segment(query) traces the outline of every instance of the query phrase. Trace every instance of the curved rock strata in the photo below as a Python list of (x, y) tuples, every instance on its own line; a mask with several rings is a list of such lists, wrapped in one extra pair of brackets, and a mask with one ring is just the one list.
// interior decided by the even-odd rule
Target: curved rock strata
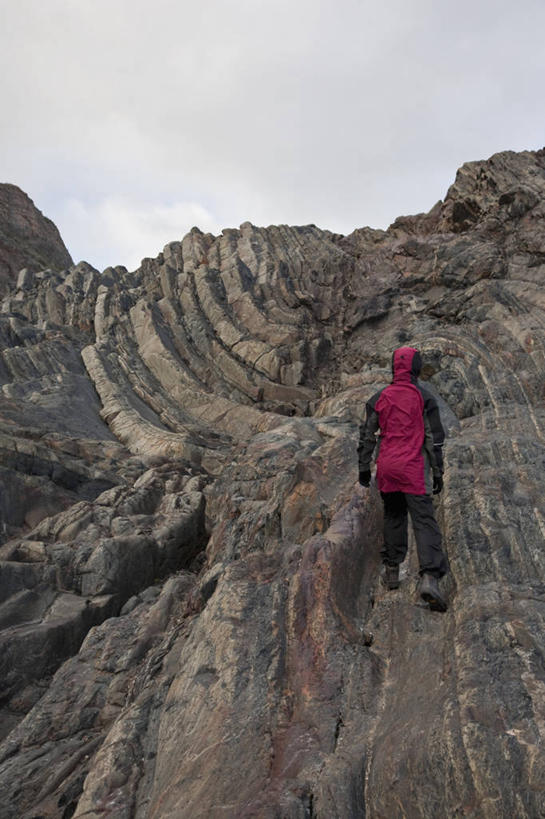
[[(0, 817), (45, 817), (343, 819), (370, 817), (537, 817), (545, 812), (544, 618), (545, 614), (545, 504), (541, 485), (545, 460), (545, 151), (501, 154), (462, 167), (444, 199), (427, 214), (399, 218), (386, 232), (364, 228), (344, 237), (311, 226), (257, 228), (247, 223), (217, 237), (195, 230), (131, 273), (119, 266), (100, 273), (84, 263), (66, 270), (22, 274), (3, 299), (0, 315), (0, 612), (1, 674)], [(401, 589), (387, 593), (380, 584), (381, 503), (376, 489), (356, 486), (356, 429), (368, 396), (388, 382), (391, 351), (406, 342), (423, 350), (426, 384), (437, 394), (447, 434), (445, 490), (436, 503), (450, 563), (447, 614), (431, 613), (418, 599), (414, 547), (402, 569)]]

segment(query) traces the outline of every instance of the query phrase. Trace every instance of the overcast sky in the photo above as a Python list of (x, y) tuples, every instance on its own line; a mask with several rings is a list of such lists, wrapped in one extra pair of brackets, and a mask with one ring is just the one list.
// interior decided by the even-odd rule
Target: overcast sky
[(545, 146), (545, 0), (190, 0), (0, 0), (0, 181), (17, 183), (58, 227), (75, 261), (85, 259), (100, 269), (120, 263), (134, 269), (144, 256), (156, 256), (166, 242), (180, 239), (194, 224), (212, 233), (248, 220), (258, 225), (311, 223), (345, 234), (360, 226), (387, 227), (398, 215), (426, 211), (444, 196), (460, 164), (504, 150), (536, 149)]

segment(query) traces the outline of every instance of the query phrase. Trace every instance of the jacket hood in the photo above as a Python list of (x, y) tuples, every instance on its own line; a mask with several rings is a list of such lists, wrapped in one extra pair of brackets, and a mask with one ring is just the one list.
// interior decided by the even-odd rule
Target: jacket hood
[(422, 362), (421, 355), (417, 349), (410, 347), (402, 347), (394, 351), (392, 361), (393, 383), (415, 383), (421, 370)]

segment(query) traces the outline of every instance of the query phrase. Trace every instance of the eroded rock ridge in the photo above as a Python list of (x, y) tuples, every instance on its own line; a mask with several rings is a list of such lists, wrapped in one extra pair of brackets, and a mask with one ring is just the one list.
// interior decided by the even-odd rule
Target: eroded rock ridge
[(23, 282), (29, 271), (39, 272), (47, 268), (57, 271), (64, 269), (73, 264), (72, 259), (54, 223), (43, 215), (25, 193), (15, 185), (0, 182), (0, 295), (4, 295), (17, 277)]
[[(258, 228), (248, 223), (215, 237), (195, 229), (132, 273), (118, 266), (100, 273), (84, 263), (43, 270), (29, 268), (9, 285), (0, 312), (1, 681), (0, 817), (49, 817), (351, 819), (367, 817), (535, 817), (545, 814), (545, 664), (543, 636), (545, 611), (545, 410), (545, 151), (501, 154), (462, 166), (444, 200), (426, 214), (399, 218), (386, 232), (364, 228), (344, 237), (312, 226)], [(388, 382), (391, 351), (405, 342), (421, 348), (426, 364), (423, 376), (438, 396), (448, 436), (444, 492), (436, 503), (451, 567), (447, 614), (432, 613), (418, 601), (413, 548), (397, 592), (385, 592), (379, 583), (382, 507), (377, 492), (357, 487), (356, 431), (367, 397)]]

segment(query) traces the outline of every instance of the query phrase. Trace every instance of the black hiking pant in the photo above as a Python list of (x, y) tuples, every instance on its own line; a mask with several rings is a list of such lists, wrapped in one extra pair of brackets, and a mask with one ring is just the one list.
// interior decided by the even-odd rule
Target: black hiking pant
[(400, 492), (381, 493), (384, 505), (384, 546), (382, 552), (383, 563), (396, 567), (405, 559), (408, 547), (408, 511), (410, 514), (415, 537), (421, 574), (428, 573), (438, 578), (447, 573), (448, 565), (442, 547), (441, 533), (436, 519), (431, 495), (418, 495)]

